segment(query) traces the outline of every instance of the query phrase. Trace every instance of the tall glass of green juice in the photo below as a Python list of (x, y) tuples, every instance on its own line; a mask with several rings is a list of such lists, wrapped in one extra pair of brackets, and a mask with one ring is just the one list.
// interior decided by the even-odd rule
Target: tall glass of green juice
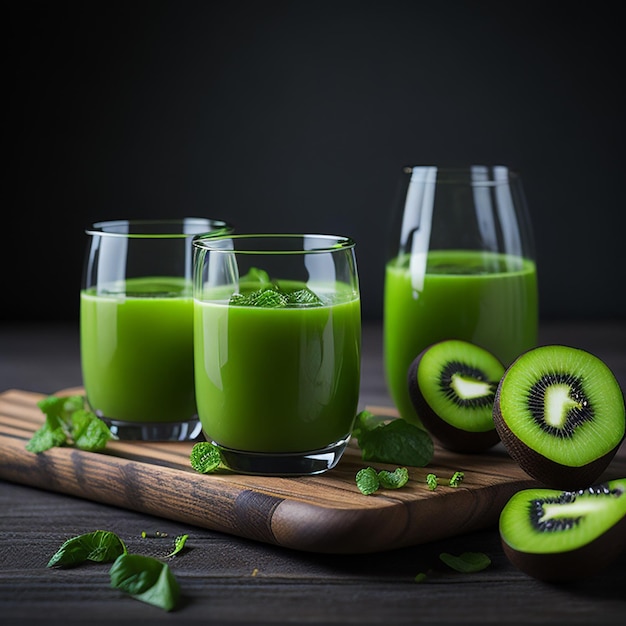
[(89, 406), (120, 439), (172, 441), (193, 440), (200, 434), (201, 428), (196, 409), (193, 368), (192, 238), (198, 234), (231, 232), (232, 228), (223, 221), (200, 218), (187, 218), (179, 220), (113, 221), (96, 223), (86, 231), (89, 238), (80, 301), (80, 335), (83, 381)]
[(225, 465), (240, 473), (268, 475), (309, 475), (327, 471), (339, 462), (351, 435), (357, 409), (360, 386), (361, 313), (354, 241), (334, 235), (234, 235), (194, 240), (194, 340), (196, 401), (205, 436), (220, 448)]
[(504, 166), (475, 166), (451, 169), (434, 166), (404, 167), (394, 215), (390, 248), (385, 270), (384, 299), (384, 363), (388, 389), (401, 417), (419, 425), (420, 420), (409, 397), (407, 376), (410, 365), (420, 352), (437, 341), (449, 339), (462, 339), (489, 349), (507, 366), (524, 351), (536, 345), (538, 330), (538, 284), (531, 224), (519, 174)]

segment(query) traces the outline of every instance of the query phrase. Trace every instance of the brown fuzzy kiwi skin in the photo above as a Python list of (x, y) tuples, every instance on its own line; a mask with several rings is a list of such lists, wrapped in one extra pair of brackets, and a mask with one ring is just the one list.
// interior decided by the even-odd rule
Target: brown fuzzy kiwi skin
[(532, 577), (545, 582), (554, 583), (567, 583), (591, 577), (609, 565), (626, 549), (626, 516), (604, 533), (586, 545), (572, 551), (536, 554), (518, 551), (513, 548), (501, 537), (502, 548), (507, 558), (516, 568)]
[(499, 443), (500, 439), (495, 427), (489, 431), (479, 432), (466, 431), (455, 427), (439, 417), (428, 404), (420, 391), (417, 379), (417, 372), (421, 359), (427, 350), (423, 350), (412, 362), (408, 371), (408, 379), (409, 395), (413, 405), (422, 423), (432, 436), (444, 448), (455, 453), (477, 453), (485, 451)]
[(509, 428), (502, 414), (500, 407), (501, 390), (503, 382), (506, 376), (506, 371), (496, 390), (493, 411), (494, 423), (500, 439), (509, 454), (527, 474), (547, 487), (564, 490), (575, 490), (583, 488), (596, 482), (615, 456), (624, 438), (611, 450), (587, 464), (579, 467), (562, 465), (545, 457), (521, 441)]

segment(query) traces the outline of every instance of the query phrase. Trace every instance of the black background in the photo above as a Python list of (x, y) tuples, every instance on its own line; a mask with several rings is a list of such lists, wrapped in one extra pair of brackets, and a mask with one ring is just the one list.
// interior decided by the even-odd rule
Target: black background
[(624, 99), (624, 39), (618, 3), (596, 2), (591, 5), (552, 2), (379, 0), (202, 2), (193, 0), (97, 2), (19, 2), (5, 13), (8, 48), (3, 101), (8, 104), (2, 253), (3, 293), (0, 320), (76, 320), (86, 235), (83, 227), (98, 219), (201, 216), (228, 219), (241, 231), (315, 231), (349, 235), (356, 239), (364, 318), (380, 320), (389, 217), (399, 171), (404, 164), (506, 164), (521, 171), (534, 226), (542, 318), (622, 318), (626, 317)]

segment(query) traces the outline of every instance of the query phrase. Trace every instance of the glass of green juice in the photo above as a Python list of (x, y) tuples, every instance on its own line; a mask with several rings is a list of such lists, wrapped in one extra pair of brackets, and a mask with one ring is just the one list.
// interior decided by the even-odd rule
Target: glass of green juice
[(474, 343), (492, 352), (506, 366), (524, 351), (536, 345), (538, 338), (538, 300), (537, 277), (532, 228), (520, 174), (505, 166), (476, 166), (465, 167), (412, 166), (403, 168), (395, 204), (385, 271), (383, 315), (384, 366), (388, 389), (401, 417), (413, 423), (422, 423), (410, 400), (407, 379), (409, 367), (422, 350), (435, 342), (448, 339), (460, 339)]
[(194, 239), (194, 333), (195, 383), (198, 411), (206, 439), (219, 447), (224, 464), (234, 472), (263, 475), (310, 475), (325, 472), (338, 464), (351, 435), (359, 401), (361, 345), (361, 306), (354, 241), (348, 237), (317, 234), (238, 234)]
[(88, 238), (80, 299), (80, 344), (83, 382), (88, 405), (108, 426), (120, 440), (157, 441), (176, 441), (195, 440), (202, 432), (196, 409), (193, 363), (192, 238), (198, 235), (232, 232), (232, 227), (224, 221), (204, 218), (184, 218), (165, 220), (114, 220), (95, 223), (85, 230)]

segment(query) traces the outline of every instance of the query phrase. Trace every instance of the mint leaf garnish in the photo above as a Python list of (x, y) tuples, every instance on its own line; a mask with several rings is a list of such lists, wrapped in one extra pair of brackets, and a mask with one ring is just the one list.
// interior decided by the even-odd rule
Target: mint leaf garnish
[(356, 484), (360, 491), (365, 495), (370, 495), (376, 492), (380, 487), (388, 489), (397, 489), (402, 487), (407, 484), (409, 476), (407, 468), (399, 467), (392, 472), (386, 470), (382, 470), (378, 472), (372, 467), (367, 467), (358, 471), (356, 475)]
[(456, 471), (452, 476), (449, 481), (449, 485), (452, 487), (458, 487), (464, 478), (464, 473), (460, 471)]
[(385, 470), (381, 470), (378, 474), (378, 478), (382, 487), (389, 489), (397, 489), (402, 487), (407, 484), (409, 476), (408, 471), (405, 467), (398, 467), (392, 472)]
[(433, 473), (429, 473), (426, 477), (426, 481), (428, 486), (430, 490), (435, 491), (438, 485), (438, 477)]
[(93, 413), (85, 408), (85, 398), (79, 394), (70, 396), (49, 396), (39, 401), (37, 405), (47, 417), (44, 424), (37, 430), (26, 444), (26, 450), (38, 454), (51, 448), (69, 445), (87, 451), (99, 451), (105, 448), (108, 441), (115, 438), (106, 424)]
[(210, 473), (218, 469), (221, 464), (221, 454), (219, 448), (214, 444), (210, 442), (199, 442), (194, 444), (190, 456), (190, 464), (195, 470), (201, 473)]
[(375, 469), (371, 467), (367, 467), (358, 471), (356, 475), (356, 484), (360, 491), (365, 495), (370, 495), (378, 490), (380, 484), (378, 475)]
[(70, 567), (78, 565), (86, 561), (111, 562), (127, 551), (124, 543), (113, 532), (98, 530), (93, 532), (80, 535), (66, 540), (48, 562), (47, 567), (59, 566), (64, 567)]
[(353, 433), (357, 440), (362, 453), (362, 459), (366, 461), (376, 461), (407, 466), (422, 467), (430, 463), (434, 455), (434, 447), (432, 439), (425, 430), (414, 425), (401, 418), (395, 419), (385, 423), (368, 411), (363, 411), (357, 415), (356, 423)]
[(443, 562), (453, 569), (463, 573), (468, 573), (477, 572), (486, 569), (491, 563), (490, 558), (485, 553), (471, 552), (465, 552), (458, 556), (447, 553), (442, 553), (438, 556)]
[(303, 306), (319, 306), (323, 304), (319, 297), (314, 292), (307, 288), (292, 291), (288, 296), (288, 302), (290, 305)]
[(110, 570), (111, 587), (124, 591), (136, 599), (168, 611), (174, 610), (177, 604), (180, 596), (180, 590), (178, 582), (167, 564), (155, 558), (141, 555), (125, 553), (119, 556), (113, 564)]

